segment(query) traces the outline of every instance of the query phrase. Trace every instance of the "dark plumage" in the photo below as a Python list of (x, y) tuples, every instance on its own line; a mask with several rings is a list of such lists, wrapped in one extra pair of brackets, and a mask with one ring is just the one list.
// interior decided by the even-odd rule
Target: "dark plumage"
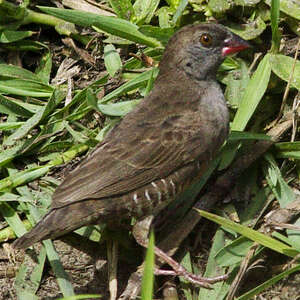
[(194, 180), (202, 174), (209, 162), (224, 142), (228, 133), (228, 112), (223, 94), (215, 78), (217, 70), (226, 55), (248, 47), (246, 42), (220, 25), (209, 24), (187, 26), (178, 31), (169, 41), (159, 67), (159, 74), (151, 93), (110, 132), (102, 143), (74, 170), (66, 178), (54, 193), (51, 210), (43, 217), (31, 231), (15, 241), (13, 245), (16, 248), (26, 248), (36, 242), (50, 238), (55, 238), (85, 225), (133, 216), (139, 218), (159, 212), (179, 193)]

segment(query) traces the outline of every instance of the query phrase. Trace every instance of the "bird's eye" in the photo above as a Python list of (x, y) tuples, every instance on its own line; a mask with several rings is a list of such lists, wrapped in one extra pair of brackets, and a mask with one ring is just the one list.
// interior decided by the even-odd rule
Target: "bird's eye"
[(208, 47), (212, 45), (212, 40), (213, 40), (211, 36), (212, 35), (210, 35), (206, 33), (205, 33), (201, 35), (200, 40), (201, 44), (206, 47)]

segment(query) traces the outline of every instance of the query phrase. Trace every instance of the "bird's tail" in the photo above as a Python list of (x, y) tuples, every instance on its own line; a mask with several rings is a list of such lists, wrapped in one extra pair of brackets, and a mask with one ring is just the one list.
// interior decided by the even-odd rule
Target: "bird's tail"
[(13, 248), (18, 249), (25, 249), (37, 242), (51, 237), (51, 233), (53, 229), (49, 224), (55, 212), (55, 210), (51, 210), (48, 214), (43, 217), (31, 230), (21, 237), (19, 238), (12, 244)]
[(106, 207), (102, 201), (89, 200), (81, 202), (73, 203), (65, 207), (53, 208), (32, 228), (32, 230), (16, 240), (12, 245), (16, 249), (25, 249), (37, 242), (47, 239), (53, 239), (75, 230), (83, 226), (96, 223), (99, 218), (104, 220), (106, 212), (103, 207)]

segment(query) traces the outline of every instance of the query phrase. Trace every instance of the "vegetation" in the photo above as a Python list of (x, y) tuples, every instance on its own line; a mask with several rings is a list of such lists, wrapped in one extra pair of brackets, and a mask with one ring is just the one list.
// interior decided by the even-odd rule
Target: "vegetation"
[[(45, 7), (42, 0), (26, 0), (18, 5), (12, 1), (0, 0), (0, 201), (0, 210), (5, 228), (0, 231), (0, 239), (4, 242), (24, 234), (47, 210), (51, 202), (51, 196), (64, 174), (62, 170), (77, 157), (86, 153), (102, 140), (106, 133), (149, 92), (157, 74), (157, 65), (167, 41), (176, 30), (187, 24), (207, 21), (220, 22), (245, 39), (250, 40), (253, 47), (237, 57), (227, 58), (218, 73), (218, 79), (222, 83), (231, 111), (231, 133), (228, 141), (204, 178), (181, 197), (186, 203), (173, 211), (156, 240), (162, 240), (167, 231), (171, 236), (173, 225), (190, 211), (201, 190), (201, 196), (229, 170), (238, 170), (239, 178), (225, 177), (236, 184), (226, 197), (244, 200), (223, 205), (216, 209), (217, 215), (202, 211), (198, 213), (222, 226), (213, 233), (209, 230), (196, 250), (186, 252), (181, 262), (195, 273), (204, 271), (195, 254), (208, 252), (205, 276), (214, 276), (231, 272), (228, 281), (215, 284), (212, 290), (193, 288), (182, 280), (176, 284), (186, 299), (250, 299), (264, 291), (266, 299), (272, 299), (275, 292), (266, 290), (282, 279), (299, 270), (300, 239), (297, 215), (299, 208), (300, 147), (297, 119), (299, 114), (300, 64), (298, 60), (300, 44), (300, 3), (294, 0), (190, 0), (153, 0), (61, 1), (65, 8)], [(58, 282), (60, 293), (67, 299), (95, 298), (99, 295), (75, 296), (74, 285), (65, 270), (51, 240), (43, 242), (33, 270), (25, 262), (18, 266), (13, 295), (23, 299), (38, 299), (37, 293), (42, 281), (47, 258)], [(153, 257), (150, 251), (142, 293), (143, 299), (151, 299)], [(106, 229), (95, 226), (90, 230), (82, 228), (76, 232), (92, 241), (105, 240)], [(257, 277), (251, 285), (240, 284), (246, 271), (254, 268), (260, 262), (268, 271)], [(200, 234), (197, 226), (192, 235), (197, 238)], [(278, 258), (274, 264), (268, 257)], [(127, 244), (120, 239), (121, 247)], [(126, 259), (134, 262), (134, 256)], [(130, 256), (130, 247), (125, 252)]]

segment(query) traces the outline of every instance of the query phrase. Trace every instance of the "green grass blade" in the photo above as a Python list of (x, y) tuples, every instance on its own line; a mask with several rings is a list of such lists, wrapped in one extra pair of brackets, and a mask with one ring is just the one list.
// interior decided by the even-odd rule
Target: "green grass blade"
[(5, 202), (1, 202), (0, 205), (0, 210), (1, 214), (9, 225), (13, 229), (17, 236), (21, 236), (26, 233), (26, 228), (25, 226), (14, 209), (8, 204)]
[(22, 31), (6, 30), (2, 30), (4, 31), (0, 32), (0, 43), (11, 43), (31, 36), (35, 33), (32, 31)]
[(155, 257), (154, 250), (154, 235), (153, 231), (151, 231), (149, 239), (148, 247), (144, 266), (144, 272), (142, 281), (142, 285), (141, 296), (142, 300), (152, 300), (153, 293), (154, 273), (154, 261)]
[[(216, 260), (216, 254), (224, 247), (225, 241), (226, 240), (224, 231), (219, 229), (214, 236), (213, 241), (213, 242), (209, 255), (205, 273), (204, 274), (205, 277), (210, 277), (219, 276), (225, 274), (225, 269), (222, 270)], [(214, 288), (210, 290), (211, 289), (200, 288), (198, 299), (220, 299), (218, 297), (224, 288), (224, 286), (230, 287), (229, 286), (226, 282), (222, 281), (215, 284), (214, 283)]]
[(153, 76), (154, 78), (156, 77), (158, 73), (158, 69), (156, 67), (153, 72), (152, 69), (140, 74), (133, 79), (127, 82), (104, 97), (100, 100), (98, 102), (99, 104), (107, 102), (125, 93), (147, 84), (148, 80)]
[(231, 129), (240, 131), (244, 130), (248, 122), (254, 113), (256, 108), (263, 96), (267, 88), (269, 81), (271, 73), (271, 69), (269, 61), (269, 55), (267, 54), (260, 63), (257, 69), (250, 80), (248, 86), (245, 91), (243, 98), (234, 119), (232, 124)]
[[(60, 261), (59, 255), (57, 253), (51, 240), (44, 240), (43, 242), (43, 246), (44, 244), (47, 255), (47, 257), (49, 261), (57, 280), (59, 286), (62, 293), (63, 293), (64, 297), (71, 296), (75, 295), (71, 281), (68, 274), (65, 271)], [(41, 214), (37, 207), (36, 207), (32, 205), (28, 205), (29, 211), (31, 216), (36, 222), (41, 218)]]
[(265, 290), (269, 287), (273, 285), (280, 280), (295, 272), (296, 272), (300, 271), (300, 265), (297, 266), (292, 268), (279, 274), (268, 280), (262, 284), (254, 288), (236, 299), (237, 300), (244, 300), (253, 299), (254, 296)]
[(104, 114), (110, 116), (120, 116), (118, 117), (124, 116), (134, 108), (140, 101), (141, 100), (132, 100), (128, 101), (125, 101), (116, 103), (102, 104), (98, 104), (98, 109)]
[(65, 271), (60, 261), (60, 260), (59, 256), (55, 250), (55, 249), (51, 240), (44, 240), (43, 243), (46, 249), (48, 259), (56, 277), (61, 291), (65, 297), (69, 296), (73, 296), (75, 294), (73, 288), (71, 281), (68, 274)]
[(290, 83), (291, 85), (292, 86), (298, 90), (300, 90), (300, 62), (296, 61), (292, 58), (284, 55), (278, 54), (273, 54), (275, 55), (270, 55), (270, 62), (272, 70), (275, 74), (283, 80), (287, 82), (289, 82), (291, 74), (292, 70), (293, 72), (293, 77)]
[(27, 70), (16, 66), (4, 64), (0, 64), (0, 72), (1, 76), (12, 79), (18, 79), (22, 80), (35, 82), (38, 83), (42, 83), (41, 79), (35, 74)]
[(135, 18), (132, 19), (134, 22), (138, 24), (149, 23), (151, 20), (156, 11), (157, 7), (158, 6), (160, 1), (158, 0), (136, 0), (133, 6), (135, 14)]
[(118, 36), (127, 40), (146, 45), (152, 47), (160, 47), (161, 45), (158, 41), (152, 38), (148, 37), (144, 35), (139, 31), (137, 26), (131, 23), (126, 20), (115, 17), (106, 16), (102, 16), (97, 14), (75, 10), (70, 10), (47, 7), (38, 6), (42, 11), (51, 15), (62, 19), (69, 22), (82, 26), (94, 26), (107, 33)]
[(28, 81), (17, 79), (0, 79), (0, 92), (8, 94), (11, 94), (23, 96), (38, 97), (42, 97), (46, 98), (51, 96), (52, 95), (53, 89), (49, 86), (42, 83), (32, 82), (34, 81)]
[(218, 224), (236, 232), (258, 243), (279, 253), (284, 254), (291, 257), (295, 257), (299, 252), (295, 249), (289, 246), (266, 235), (254, 230), (242, 225), (233, 222), (229, 220), (208, 212), (200, 210), (198, 210), (200, 215)]
[[(297, 0), (280, 0), (280, 10), (290, 16), (296, 19), (296, 20), (300, 20), (300, 8), (299, 1)], [(265, 2), (269, 5), (271, 5), (271, 0), (265, 0)]]
[(188, 0), (181, 0), (173, 17), (172, 22), (174, 24), (176, 24), (178, 20), (179, 20), (183, 13), (188, 3)]
[(67, 297), (57, 299), (59, 300), (74, 300), (91, 299), (101, 299), (101, 295), (97, 294), (88, 294), (84, 295), (78, 295)]
[(10, 145), (14, 144), (16, 140), (20, 139), (28, 134), (30, 130), (34, 128), (37, 125), (51, 113), (54, 109), (61, 101), (63, 97), (62, 93), (58, 90), (54, 90), (54, 92), (52, 96), (46, 104), (46, 105), (42, 106), (34, 115), (27, 120), (23, 126), (19, 128), (5, 140), (5, 145)]
[(134, 18), (134, 10), (132, 4), (130, 0), (108, 0), (108, 1), (116, 14), (117, 14), (118, 17), (124, 19), (130, 19)]
[(116, 50), (116, 48), (111, 44), (109, 44), (104, 47), (104, 62), (107, 70), (111, 77), (113, 77), (116, 73), (117, 71), (121, 69), (122, 65), (121, 59), (119, 54)]
[(228, 140), (232, 141), (249, 140), (271, 140), (271, 137), (265, 134), (260, 133), (256, 133), (240, 131), (231, 131), (229, 136), (228, 139)]
[(0, 113), (19, 116), (26, 118), (26, 117), (30, 117), (35, 113), (37, 112), (40, 107), (40, 105), (34, 105), (27, 103), (25, 103), (19, 100), (10, 98), (10, 99), (7, 98), (0, 94)]
[(282, 173), (277, 164), (273, 156), (269, 153), (268, 153), (263, 157), (267, 160), (268, 164), (264, 171), (265, 171), (267, 181), (272, 191), (276, 197), (279, 203), (282, 208), (287, 206), (290, 203), (295, 200), (296, 196), (296, 195), (292, 189), (286, 182), (283, 177)]
[(278, 53), (280, 44), (280, 33), (278, 29), (279, 18), (280, 10), (280, 1), (278, 0), (272, 0), (271, 3), (271, 18), (272, 38), (272, 43), (271, 52), (274, 53)]

